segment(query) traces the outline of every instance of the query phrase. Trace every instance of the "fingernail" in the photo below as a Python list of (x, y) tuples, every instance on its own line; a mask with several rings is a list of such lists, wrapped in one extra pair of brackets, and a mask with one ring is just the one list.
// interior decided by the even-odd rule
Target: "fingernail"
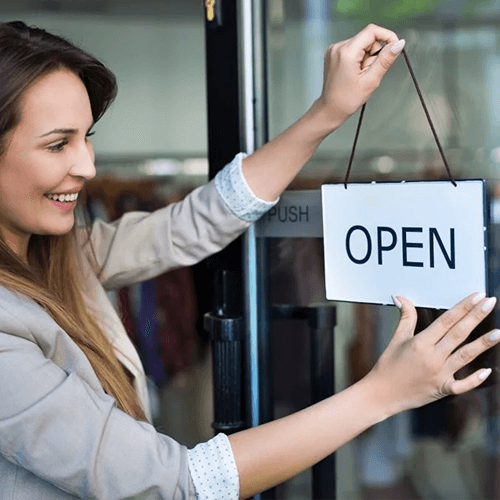
[(485, 292), (481, 292), (479, 293), (475, 293), (471, 298), (471, 303), (474, 305), (478, 304), (481, 300), (485, 298), (486, 295)]
[(396, 55), (400, 53), (403, 49), (405, 45), (405, 41), (406, 40), (402, 39), (393, 44), (393, 45), (390, 49), (392, 53)]
[(485, 312), (490, 312), (494, 307), (497, 300), (496, 297), (492, 297), (487, 300), (486, 300), (482, 306), (482, 310)]
[(493, 330), (489, 335), (489, 337), (488, 337), (491, 342), (494, 342), (500, 339), (500, 330), (496, 329), (497, 330)]
[(491, 374), (492, 370), (493, 369), (489, 368), (481, 371), (478, 375), (478, 377), (482, 380), (484, 380)]
[(393, 301), (395, 306), (399, 309), (403, 308), (402, 307), (402, 304), (398, 298), (392, 295), (391, 296), (391, 297)]

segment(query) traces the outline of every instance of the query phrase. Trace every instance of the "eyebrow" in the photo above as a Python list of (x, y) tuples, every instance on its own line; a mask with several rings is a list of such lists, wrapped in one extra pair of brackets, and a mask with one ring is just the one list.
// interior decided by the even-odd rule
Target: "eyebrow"
[[(67, 128), (57, 128), (59, 129), (54, 129), (38, 137), (42, 138), (52, 134), (56, 134), (73, 135), (77, 133), (79, 129)], [(88, 127), (87, 134), (88, 134), (94, 125), (94, 123), (93, 122), (89, 128)]]
[(72, 135), (77, 133), (77, 129), (54, 129), (38, 137), (40, 138), (45, 137), (52, 134), (59, 134)]

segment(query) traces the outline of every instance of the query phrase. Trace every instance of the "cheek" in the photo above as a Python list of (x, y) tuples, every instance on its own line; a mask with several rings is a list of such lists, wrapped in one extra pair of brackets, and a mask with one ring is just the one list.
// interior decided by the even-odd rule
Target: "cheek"
[(43, 195), (59, 186), (63, 181), (67, 173), (65, 157), (37, 150), (28, 154), (20, 148), (11, 147), (7, 152), (0, 164), (0, 191), (3, 198), (8, 198), (9, 202), (16, 201), (39, 201)]
[(0, 166), (0, 189), (3, 197), (10, 198), (13, 196), (21, 196), (26, 192), (30, 183), (30, 176), (24, 167), (17, 162), (13, 163), (4, 164)]
[(40, 199), (47, 190), (47, 178), (40, 174), (40, 172), (32, 168), (19, 168), (18, 170), (10, 169), (6, 172), (0, 172), (0, 191), (2, 196), (6, 201), (19, 203), (35, 201)]
[(4, 178), (10, 185), (10, 189), (20, 195), (27, 196), (31, 198), (40, 196), (49, 191), (59, 184), (64, 178), (64, 173), (61, 168), (57, 168), (57, 162), (53, 161), (29, 161), (25, 162), (17, 162), (14, 168), (10, 168), (8, 173)]

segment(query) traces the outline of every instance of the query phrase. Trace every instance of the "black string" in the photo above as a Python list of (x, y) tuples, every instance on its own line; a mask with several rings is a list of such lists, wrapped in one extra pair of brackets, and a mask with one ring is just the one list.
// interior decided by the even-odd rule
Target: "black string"
[(356, 132), (354, 141), (350, 157), (348, 167), (345, 178), (344, 185), (345, 189), (347, 189), (347, 184), (348, 178), (350, 174), (356, 146), (359, 135), (360, 130), (362, 121), (366, 106), (366, 103), (362, 106), (359, 119)]
[[(433, 124), (422, 94), (406, 52), (404, 48), (402, 51), (404, 57), (416, 89), (432, 132), (445, 166), (449, 178), (452, 184), (456, 187), (457, 185), (452, 175), (442, 147)], [(353, 146), (351, 153), (347, 170), (344, 182), (345, 189), (347, 189), (347, 184), (351, 169), (355, 150), (366, 105), (366, 103), (362, 106), (361, 110)], [(381, 49), (372, 55), (378, 55), (382, 49)]]

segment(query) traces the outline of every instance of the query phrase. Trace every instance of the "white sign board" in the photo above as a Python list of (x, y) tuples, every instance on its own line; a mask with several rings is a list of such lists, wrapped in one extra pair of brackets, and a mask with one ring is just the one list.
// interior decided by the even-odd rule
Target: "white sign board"
[(416, 306), (434, 308), (449, 308), (473, 292), (487, 291), (485, 198), (484, 180), (457, 181), (457, 188), (449, 181), (432, 181), (389, 183), (348, 184), (346, 190), (343, 184), (323, 185), (322, 193), (326, 294), (328, 300), (384, 304), (392, 304), (391, 295), (401, 295), (411, 300)]

